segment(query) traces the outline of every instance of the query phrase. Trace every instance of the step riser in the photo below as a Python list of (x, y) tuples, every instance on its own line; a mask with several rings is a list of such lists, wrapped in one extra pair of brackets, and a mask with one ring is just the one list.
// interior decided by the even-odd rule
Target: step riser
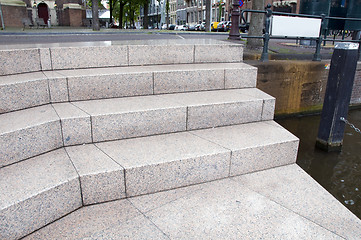
[[(223, 62), (241, 62), (243, 58), (243, 49), (242, 45), (226, 45), (210, 45), (140, 45), (97, 47), (87, 47), (51, 48), (33, 49), (11, 50), (4, 50), (0, 51), (0, 75), (5, 75), (22, 73), (39, 71), (69, 69), (104, 67), (127, 66), (149, 65), (162, 64), (176, 64), (199, 63), (210, 62), (214, 63)], [(94, 56), (102, 56), (101, 61)]]
[(48, 224), (73, 211), (81, 207), (82, 205), (79, 180), (75, 179), (70, 182), (60, 185), (55, 188), (46, 191), (25, 201), (13, 205), (5, 209), (0, 209), (0, 239), (18, 239)]
[[(49, 103), (110, 98), (136, 96), (169, 93), (175, 93), (238, 88), (250, 88), (256, 86), (257, 68), (245, 68), (239, 69), (235, 68), (213, 69), (198, 69), (178, 71), (171, 70), (159, 71), (154, 68), (144, 73), (128, 73), (75, 76), (71, 73), (63, 72), (53, 72), (37, 73), (35, 77), (39, 80), (30, 80), (34, 77), (34, 73), (0, 77), (0, 81), (9, 81), (10, 78), (14, 78), (13, 83), (0, 86), (0, 114), (8, 112), (37, 106)], [(17, 77), (21, 80), (29, 78), (27, 82), (20, 82), (16, 80)], [(124, 69), (119, 69), (119, 71), (127, 71)], [(92, 74), (96, 74), (95, 70)]]
[(1, 191), (0, 202), (0, 239), (18, 239), (50, 223), (74, 210), (82, 206), (81, 192), (79, 180), (75, 170), (69, 158), (64, 150), (60, 149), (4, 168), (0, 168), (0, 187)]
[(8, 133), (0, 135), (0, 154), (1, 158), (0, 167), (15, 163), (22, 160), (59, 148), (63, 146), (63, 141), (61, 135), (61, 129), (59, 121), (55, 121), (36, 126), (29, 128), (19, 130), (15, 132)]

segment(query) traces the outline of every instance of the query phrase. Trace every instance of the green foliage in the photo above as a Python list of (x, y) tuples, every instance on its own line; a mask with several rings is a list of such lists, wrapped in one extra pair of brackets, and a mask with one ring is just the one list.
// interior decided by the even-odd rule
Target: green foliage
[(140, 13), (140, 7), (143, 6), (144, 2), (149, 1), (147, 0), (112, 0), (113, 9), (112, 12), (113, 17), (119, 22), (122, 21), (121, 27), (126, 22), (128, 22), (128, 25), (133, 25)]
[[(87, 0), (86, 5), (88, 6), (86, 7), (92, 8), (92, 0)], [(98, 0), (98, 5), (99, 9), (104, 9), (106, 8), (102, 5), (101, 0)]]

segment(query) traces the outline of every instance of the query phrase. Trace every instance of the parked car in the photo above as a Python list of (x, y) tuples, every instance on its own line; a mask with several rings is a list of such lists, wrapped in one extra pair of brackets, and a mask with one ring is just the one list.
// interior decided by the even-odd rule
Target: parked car
[(217, 27), (219, 22), (212, 22), (211, 25), (211, 31), (217, 31)]
[(167, 28), (167, 24), (163, 24), (161, 28), (162, 30), (166, 30)]
[(189, 25), (187, 30), (190, 31), (195, 31), (196, 30), (195, 27), (197, 25)]
[(229, 21), (221, 21), (223, 22), (219, 22), (217, 26), (217, 31), (220, 32), (226, 32), (230, 30), (231, 22)]
[(248, 32), (250, 23), (243, 23), (239, 25), (239, 28), (242, 33), (244, 33)]
[(175, 30), (180, 31), (187, 31), (188, 30), (188, 26), (186, 25), (176, 25)]
[(200, 28), (201, 31), (205, 31), (205, 27), (206, 23), (204, 22), (202, 22)]
[(169, 25), (169, 30), (175, 30), (176, 25), (172, 24)]

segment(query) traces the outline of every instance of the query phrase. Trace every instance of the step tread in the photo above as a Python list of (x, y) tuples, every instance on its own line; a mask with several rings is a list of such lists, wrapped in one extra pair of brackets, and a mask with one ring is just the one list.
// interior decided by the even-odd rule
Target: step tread
[(58, 116), (51, 105), (47, 104), (42, 106), (17, 111), (8, 113), (0, 114), (0, 134), (11, 132), (21, 129), (23, 129), (55, 121), (60, 121)]
[(27, 161), (23, 161), (13, 165), (5, 167), (0, 169), (0, 187), (1, 191), (0, 198), (0, 209), (3, 209), (11, 205), (25, 200), (50, 189), (77, 178), (77, 174), (73, 167), (69, 158), (64, 149), (59, 149), (33, 158)]
[(361, 221), (318, 184), (297, 165), (293, 164), (286, 166), (244, 175), (239, 178), (221, 180), (133, 198), (84, 207), (45, 227), (24, 238), (26, 240), (37, 239), (70, 239), (75, 237), (83, 239), (122, 239), (126, 238), (135, 239), (238, 239), (242, 236), (251, 239), (358, 239), (361, 233), (360, 225)]
[(53, 72), (66, 77), (76, 77), (106, 75), (120, 74), (137, 73), (160, 72), (179, 72), (189, 70), (201, 70), (224, 69), (258, 69), (252, 66), (241, 62), (235, 63), (209, 63), (187, 64), (168, 64), (162, 65), (140, 66), (114, 67), (102, 68), (81, 69), (63, 70), (56, 70)]
[(231, 150), (239, 150), (254, 147), (272, 144), (285, 142), (290, 141), (298, 141), (298, 138), (289, 132), (274, 121), (263, 121), (260, 122), (245, 124), (223, 127), (214, 128), (210, 129), (192, 131), (192, 134), (194, 134), (205, 139), (207, 139), (224, 147)]
[(153, 96), (144, 96), (124, 98), (118, 98), (98, 100), (82, 101), (77, 102), (73, 102), (73, 104), (92, 116), (106, 115), (109, 114), (123, 113), (143, 111), (158, 109), (179, 108), (183, 106), (177, 103), (164, 101), (161, 97), (155, 95)]

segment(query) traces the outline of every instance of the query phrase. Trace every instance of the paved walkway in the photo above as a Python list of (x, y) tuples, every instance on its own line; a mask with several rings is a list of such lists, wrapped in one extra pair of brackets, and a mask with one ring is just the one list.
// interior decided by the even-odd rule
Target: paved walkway
[[(109, 44), (109, 41), (101, 41), (98, 35), (108, 36), (109, 39), (110, 36), (131, 35), (133, 39), (142, 39), (142, 36), (147, 35), (148, 37), (157, 35), (157, 39), (168, 38), (175, 35), (180, 38), (216, 38), (219, 40), (227, 40), (229, 33), (217, 32), (182, 31), (150, 30), (143, 30), (107, 29), (103, 28), (99, 31), (94, 31), (90, 28), (55, 27), (51, 28), (39, 29), (34, 28), (32, 29), (26, 28), (23, 32), (22, 28), (7, 28), (6, 30), (0, 31), (0, 36), (11, 36), (17, 41), (16, 37), (25, 36), (33, 37), (37, 36), (41, 37), (42, 35), (55, 36), (53, 35), (62, 36), (66, 35), (75, 36), (88, 35), (88, 39), (94, 38), (88, 41), (87, 45), (92, 44), (98, 46), (102, 44)], [(307, 46), (296, 44), (296, 40), (288, 40), (285, 39), (281, 40), (271, 40), (269, 46), (270, 59), (293, 59), (312, 60), (315, 50), (315, 46)], [(253, 60), (260, 57), (262, 49), (253, 50), (245, 49), (245, 60)], [(333, 46), (331, 41), (326, 46), (321, 48), (321, 54), (323, 59), (330, 59), (333, 52)], [(245, 38), (244, 41), (240, 41), (240, 43), (245, 43)], [(77, 44), (75, 43), (66, 43), (69, 44)]]
[(361, 233), (361, 221), (349, 211), (300, 168), (295, 164), (249, 174), (241, 176), (178, 189), (85, 207), (78, 210), (26, 237), (25, 240), (36, 239), (293, 239), (360, 239)]

